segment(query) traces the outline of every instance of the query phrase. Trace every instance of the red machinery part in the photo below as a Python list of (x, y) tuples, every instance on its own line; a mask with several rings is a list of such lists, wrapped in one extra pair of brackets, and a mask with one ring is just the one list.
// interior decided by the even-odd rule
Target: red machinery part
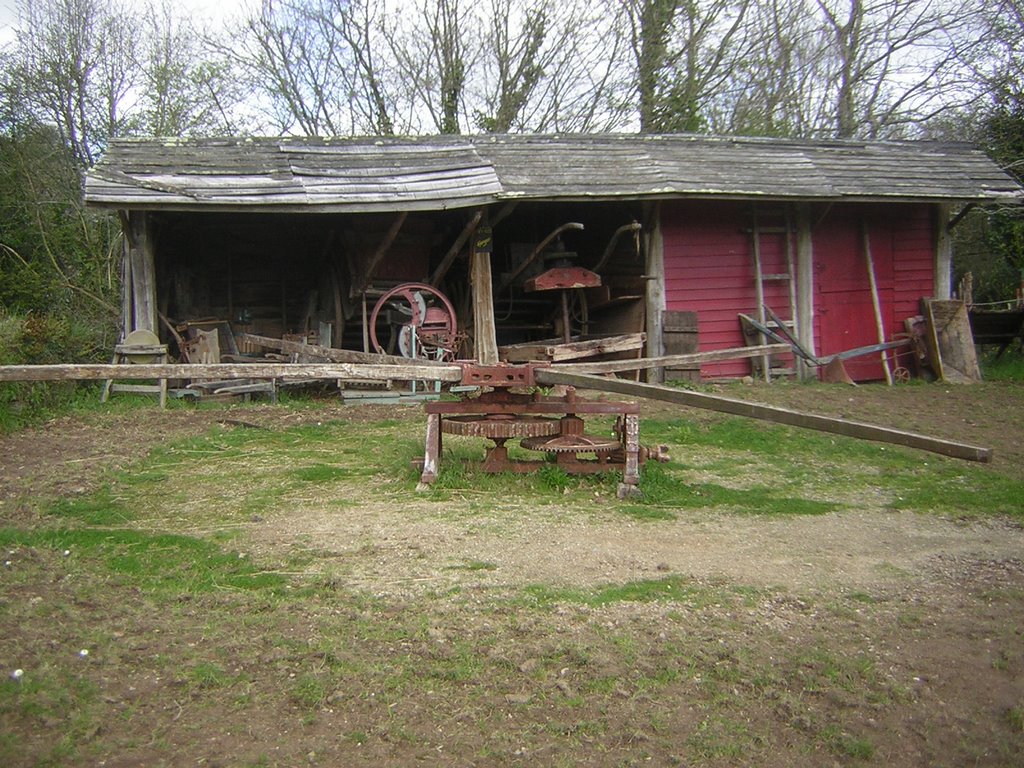
[(421, 349), (440, 349), (449, 355), (454, 355), (457, 342), (457, 323), (455, 310), (449, 299), (437, 289), (425, 283), (404, 283), (393, 288), (382, 295), (375, 304), (369, 320), (369, 333), (372, 346), (379, 354), (386, 351), (377, 336), (377, 321), (382, 309), (397, 302), (404, 302), (408, 307), (409, 320), (402, 328), (415, 331)]

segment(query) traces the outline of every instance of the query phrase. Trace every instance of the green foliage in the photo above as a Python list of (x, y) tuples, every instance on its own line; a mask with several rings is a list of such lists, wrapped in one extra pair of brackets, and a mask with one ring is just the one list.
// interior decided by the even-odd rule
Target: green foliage
[(979, 361), (982, 370), (983, 378), (987, 381), (1012, 382), (1024, 382), (1024, 354), (1009, 351), (998, 357), (993, 353), (982, 355)]
[(70, 528), (27, 530), (4, 528), (0, 530), (0, 547), (12, 550), (21, 547), (46, 548), (70, 552), (69, 557), (90, 562), (102, 568), (122, 582), (148, 591), (178, 594), (203, 593), (223, 589), (268, 590), (273, 593), (285, 587), (286, 581), (282, 575), (263, 572), (250, 559), (235, 552), (226, 552), (213, 542), (177, 534), (158, 534), (122, 529), (95, 528), (75, 529)]
[[(971, 214), (955, 231), (955, 271), (957, 280), (969, 271), (974, 275), (974, 300), (979, 303), (1012, 299), (1024, 280), (1024, 213), (1018, 205), (993, 208)], [(1019, 181), (1024, 182), (1024, 168), (1019, 164), (1024, 156), (1024, 105), (1019, 94), (1010, 92), (1003, 95), (983, 123), (980, 140), (993, 160)]]
[[(0, 306), (0, 365), (49, 364), (87, 361), (95, 345), (94, 330), (84, 323), (70, 317), (51, 314), (30, 313), (26, 315), (7, 315)], [(94, 390), (94, 385), (55, 381), (0, 383), (0, 434), (38, 422), (71, 405), (81, 396)]]

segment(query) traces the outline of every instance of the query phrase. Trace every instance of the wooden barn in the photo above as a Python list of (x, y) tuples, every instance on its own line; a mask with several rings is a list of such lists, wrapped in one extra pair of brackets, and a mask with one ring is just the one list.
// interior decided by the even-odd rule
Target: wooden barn
[[(922, 297), (949, 298), (951, 286), (951, 229), (964, 206), (1020, 199), (1021, 188), (981, 153), (963, 145), (916, 142), (801, 141), (661, 135), (600, 134), (310, 139), (134, 139), (114, 141), (86, 178), (85, 203), (119, 212), (125, 231), (124, 328), (153, 330), (171, 345), (187, 328), (215, 325), (236, 338), (296, 336), (339, 349), (372, 350), (371, 336), (388, 352), (399, 352), (387, 312), (370, 323), (377, 299), (401, 283), (418, 282), (447, 297), (465, 335), (459, 355), (488, 361), (556, 357), (561, 349), (633, 356), (722, 349), (754, 343), (740, 316), (763, 320), (767, 305), (807, 350), (821, 356), (891, 339), (919, 311)], [(667, 378), (734, 377), (751, 373), (751, 360), (731, 360), (663, 371)], [(850, 359), (845, 366), (857, 381), (882, 378), (880, 359), (874, 355)], [(789, 357), (772, 362), (780, 368), (797, 368)]]

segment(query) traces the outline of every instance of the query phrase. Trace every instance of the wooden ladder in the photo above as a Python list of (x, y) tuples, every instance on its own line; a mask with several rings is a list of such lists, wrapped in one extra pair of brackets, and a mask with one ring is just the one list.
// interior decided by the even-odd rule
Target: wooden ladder
[[(755, 274), (756, 316), (759, 323), (770, 328), (778, 325), (766, 317), (764, 289), (765, 283), (769, 281), (783, 282), (787, 283), (789, 304), (789, 319), (783, 319), (784, 323), (795, 338), (799, 338), (796, 286), (794, 274), (794, 236), (791, 213), (787, 208), (782, 214), (783, 225), (766, 226), (762, 225), (756, 202), (752, 207), (752, 226), (750, 230)], [(785, 234), (784, 252), (785, 260), (785, 272), (765, 274), (762, 263), (761, 238), (762, 234)], [(762, 374), (766, 382), (770, 382), (773, 375), (779, 376), (796, 375), (795, 368), (773, 367), (770, 355), (765, 355), (760, 358), (752, 358), (752, 365), (757, 373)], [(765, 344), (769, 341), (761, 333), (757, 333), (759, 344)], [(757, 371), (759, 361), (761, 371)]]

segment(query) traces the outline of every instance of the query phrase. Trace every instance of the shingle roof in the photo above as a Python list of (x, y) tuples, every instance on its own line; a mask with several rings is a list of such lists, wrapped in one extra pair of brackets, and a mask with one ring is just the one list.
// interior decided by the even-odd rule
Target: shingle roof
[(437, 210), (472, 206), (509, 199), (622, 199), (723, 196), (731, 198), (990, 201), (1021, 198), (1022, 188), (979, 151), (963, 144), (924, 142), (803, 141), (675, 135), (596, 134), (592, 135), (511, 135), (312, 139), (124, 139), (112, 141), (104, 157), (86, 176), (85, 201), (91, 205), (114, 208), (338, 211)]

